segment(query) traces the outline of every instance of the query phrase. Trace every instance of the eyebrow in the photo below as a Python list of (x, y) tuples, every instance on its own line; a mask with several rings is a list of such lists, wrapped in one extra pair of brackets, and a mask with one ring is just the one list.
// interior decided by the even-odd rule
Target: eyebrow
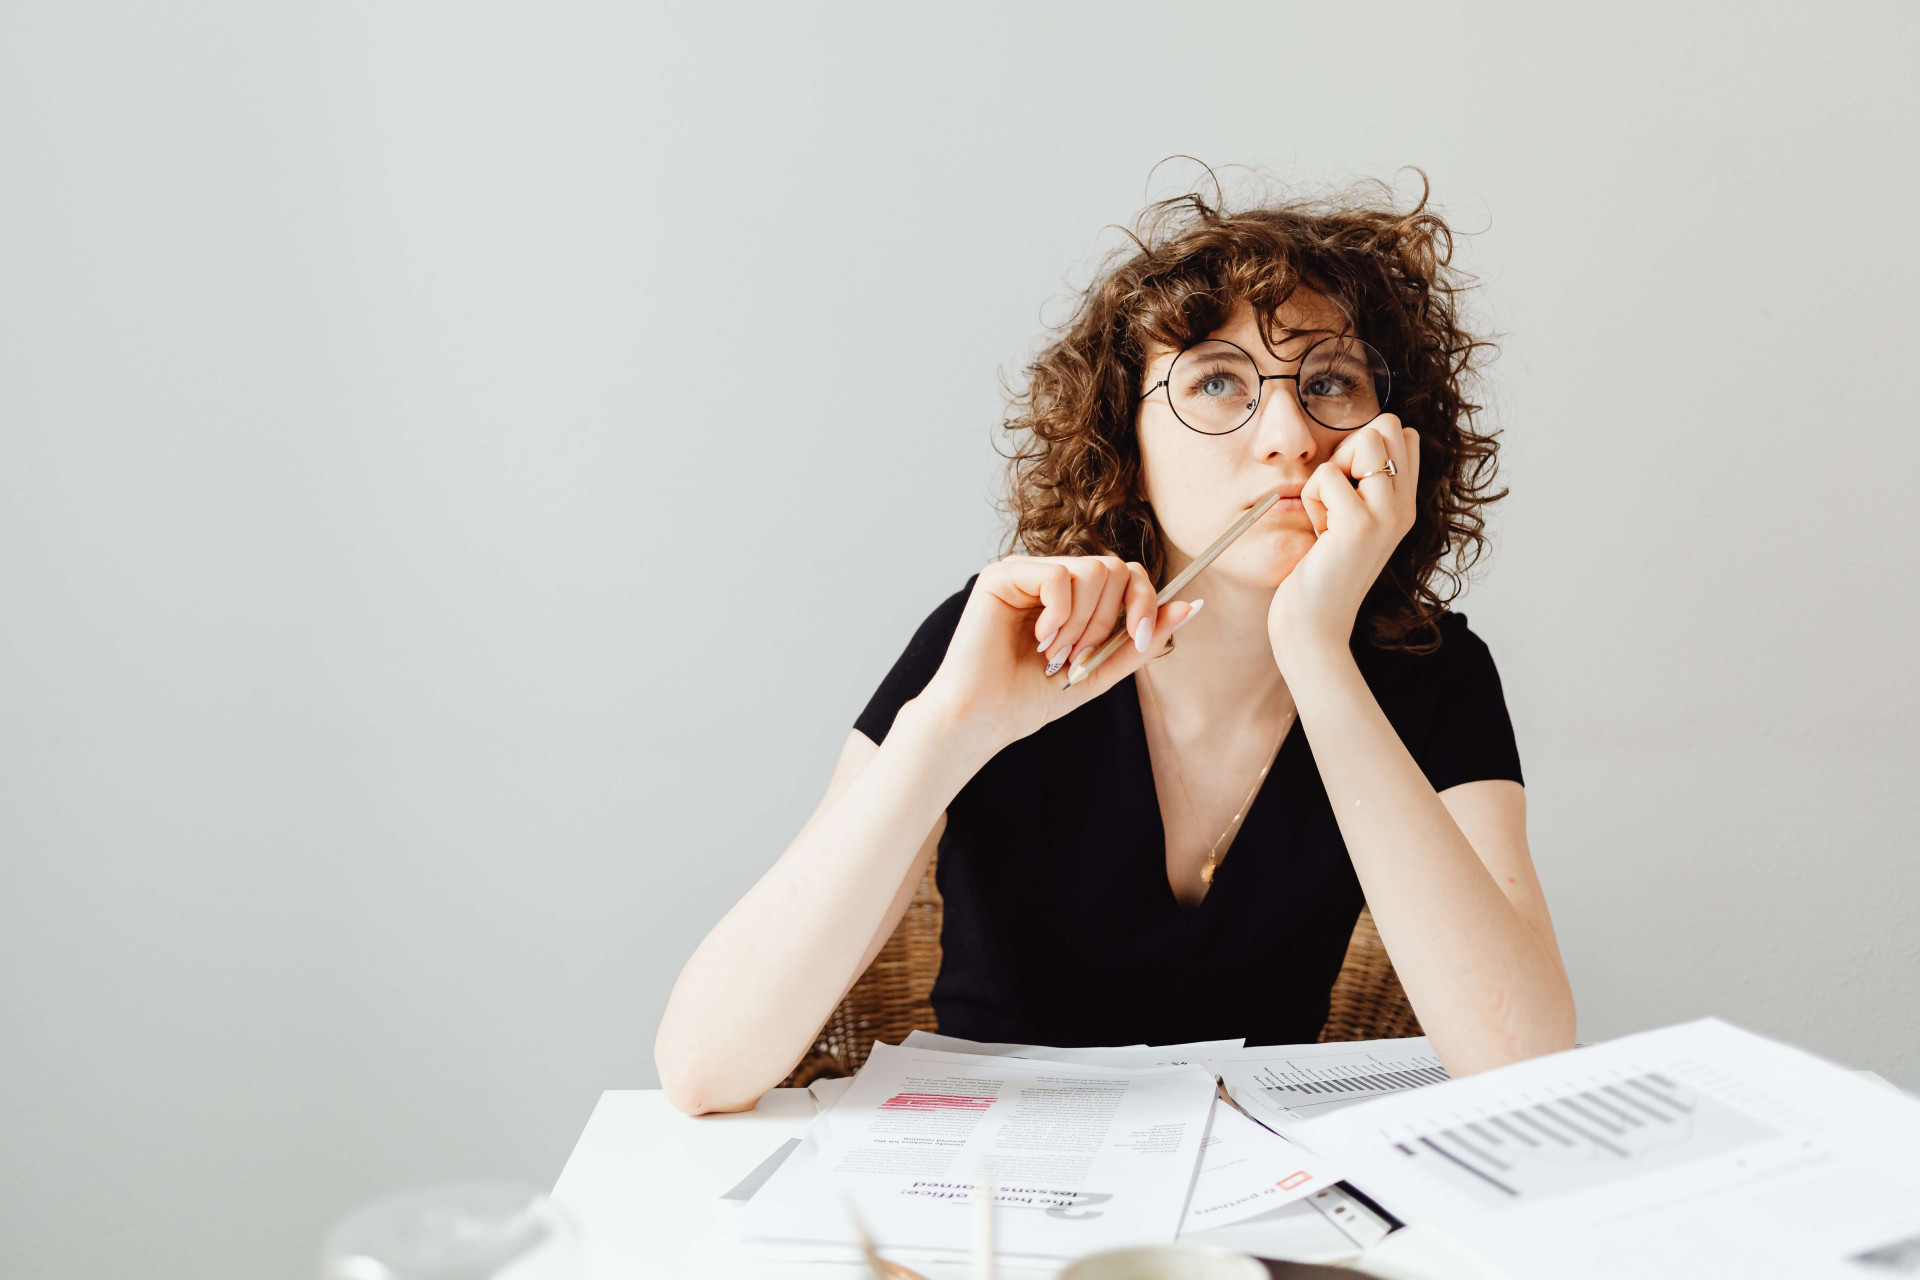
[[(1354, 336), (1349, 329), (1333, 329), (1313, 328), (1303, 329), (1283, 328), (1278, 331), (1285, 336), (1281, 339), (1282, 343), (1301, 337), (1312, 336)], [(1147, 364), (1147, 376), (1151, 376), (1152, 366), (1163, 359), (1169, 359), (1169, 365), (1160, 372), (1163, 380), (1171, 374), (1170, 356), (1163, 352)], [(1188, 344), (1192, 346), (1207, 341), (1227, 341), (1223, 339), (1199, 338)], [(1276, 357), (1291, 364), (1296, 358)], [(1263, 343), (1263, 348), (1270, 355), (1276, 354)], [(1177, 350), (1171, 355), (1178, 356)]]
[(1283, 344), (1298, 338), (1312, 336), (1340, 336), (1344, 330), (1316, 329), (1288, 329), (1284, 328), (1278, 331), (1282, 336), (1276, 345)]

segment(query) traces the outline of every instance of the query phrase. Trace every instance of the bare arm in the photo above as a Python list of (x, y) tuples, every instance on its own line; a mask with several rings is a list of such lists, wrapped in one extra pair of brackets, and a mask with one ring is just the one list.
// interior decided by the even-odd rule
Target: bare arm
[(1506, 779), (1466, 783), (1437, 794), (1385, 716), (1348, 651), (1315, 658), (1289, 653), (1289, 680), (1338, 824), (1382, 938), (1419, 1019), (1450, 1074), (1465, 1075), (1574, 1044), (1574, 1003), (1526, 842), (1524, 788)]
[[(922, 695), (904, 704), (878, 748), (857, 731), (848, 740), (823, 801), (787, 850), (703, 940), (676, 982), (656, 1037), (655, 1056), (663, 1087), (676, 1107), (691, 1113), (749, 1109), (800, 1060), (835, 1005), (880, 949), (905, 909), (944, 828), (946, 807), (959, 790), (1000, 748), (1098, 696), (1139, 668), (1191, 611), (1183, 602), (1158, 610), (1144, 568), (1105, 557), (1009, 558), (984, 569), (968, 600), (941, 666)], [(1062, 659), (1100, 644), (1123, 616), (1142, 638), (1068, 694), (1046, 681), (1047, 655)]]
[(1572, 996), (1526, 845), (1523, 788), (1512, 782), (1465, 783), (1438, 796), (1379, 706), (1353, 657), (1349, 643), (1360, 604), (1395, 548), (1414, 526), (1421, 461), (1418, 434), (1389, 413), (1349, 435), (1303, 487), (1301, 499), (1314, 523), (1318, 540), (1275, 591), (1268, 631), (1366, 899), (1412, 1005), (1450, 1074), (1467, 1074), (1573, 1045), (1575, 1018)]
[(992, 752), (965, 751), (923, 707), (909, 701), (879, 748), (857, 731), (850, 735), (830, 786), (818, 809), (780, 858), (703, 940), (676, 982), (656, 1038), (655, 1055), (663, 1087), (674, 1104), (688, 1113), (747, 1110), (803, 1056), (832, 1009), (878, 951), (903, 911), (944, 826), (945, 805)]

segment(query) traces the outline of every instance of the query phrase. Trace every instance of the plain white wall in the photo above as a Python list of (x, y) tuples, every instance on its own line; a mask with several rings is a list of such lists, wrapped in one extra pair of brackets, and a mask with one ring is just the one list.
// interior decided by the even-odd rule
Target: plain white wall
[[(15, 2), (0, 12), (0, 599), (0, 1271), (10, 1276), (299, 1277), (331, 1218), (389, 1188), (469, 1174), (552, 1179), (602, 1088), (652, 1085), (652, 1030), (678, 964), (808, 812), (852, 717), (922, 614), (997, 549), (996, 370), (1015, 371), (1168, 154), (1315, 183), (1424, 165), (1484, 284), (1476, 307), (1504, 339), (1489, 396), (1506, 434), (1497, 554), (1463, 607), (1500, 662), (1530, 784), (1531, 833), (1591, 1040), (1711, 1012), (1920, 1087), (1914, 507), (1916, 12), (1910, 5), (1063, 5), (173, 4)], [(1154, 196), (1193, 173), (1163, 167)]]

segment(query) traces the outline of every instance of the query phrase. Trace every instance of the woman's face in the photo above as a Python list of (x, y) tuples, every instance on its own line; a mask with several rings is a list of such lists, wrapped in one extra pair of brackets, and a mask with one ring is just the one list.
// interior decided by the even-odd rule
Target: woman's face
[[(1207, 435), (1188, 428), (1173, 412), (1163, 387), (1139, 404), (1137, 420), (1146, 494), (1169, 545), (1169, 574), (1199, 554), (1261, 497), (1278, 488), (1283, 498), (1214, 562), (1208, 574), (1252, 587), (1275, 588), (1315, 543), (1314, 529), (1297, 495), (1314, 470), (1352, 433), (1319, 425), (1303, 411), (1293, 380), (1264, 383), (1257, 411), (1250, 422), (1224, 435)], [(1322, 296), (1301, 290), (1277, 316), (1272, 354), (1262, 342), (1253, 307), (1244, 302), (1208, 337), (1230, 341), (1252, 356), (1261, 374), (1295, 374), (1308, 347), (1324, 336), (1348, 331), (1343, 314)], [(1177, 350), (1156, 346), (1149, 350), (1141, 393), (1167, 376)]]

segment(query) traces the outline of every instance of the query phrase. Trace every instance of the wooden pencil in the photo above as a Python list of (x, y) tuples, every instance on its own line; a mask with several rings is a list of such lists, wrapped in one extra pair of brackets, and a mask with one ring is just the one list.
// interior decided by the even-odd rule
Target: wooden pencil
[[(1168, 603), (1278, 501), (1280, 495), (1276, 490), (1258, 501), (1191, 563), (1159, 591), (1156, 600), (1156, 611)], [(1069, 689), (1086, 678), (1132, 638), (1123, 626), (1101, 647), (1069, 667), (1065, 689)]]

